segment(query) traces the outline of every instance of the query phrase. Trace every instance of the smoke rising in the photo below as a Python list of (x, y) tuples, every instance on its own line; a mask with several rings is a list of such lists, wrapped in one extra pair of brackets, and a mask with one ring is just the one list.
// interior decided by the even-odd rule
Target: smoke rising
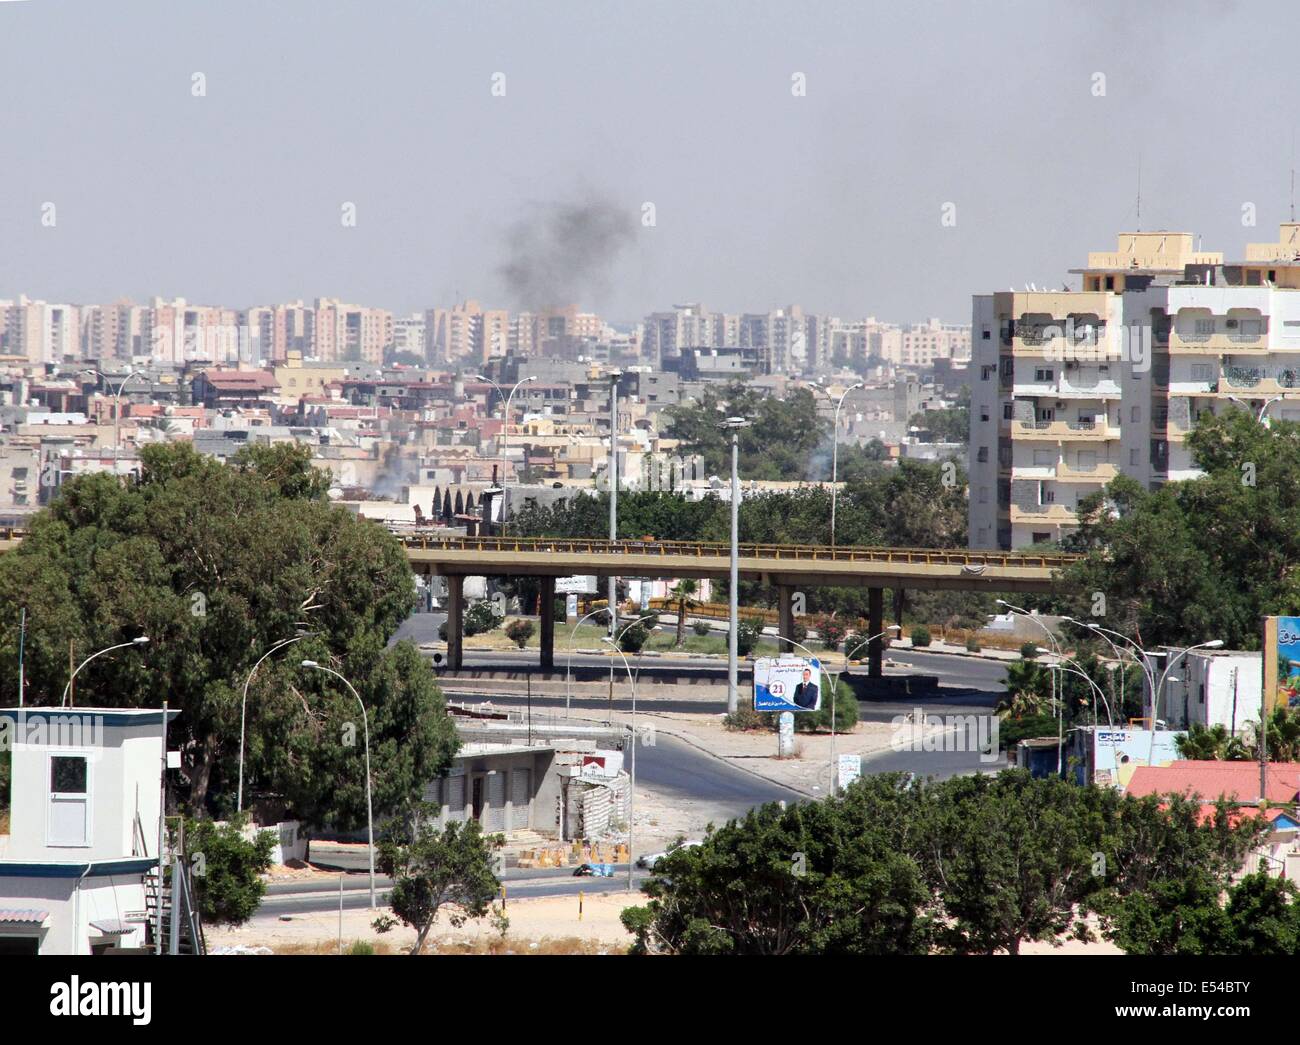
[(533, 206), (529, 215), (516, 221), (505, 236), (509, 260), (498, 269), (515, 306), (532, 311), (593, 301), (608, 289), (614, 265), (634, 234), (635, 226), (632, 212), (606, 199), (591, 199), (581, 202), (560, 202)]

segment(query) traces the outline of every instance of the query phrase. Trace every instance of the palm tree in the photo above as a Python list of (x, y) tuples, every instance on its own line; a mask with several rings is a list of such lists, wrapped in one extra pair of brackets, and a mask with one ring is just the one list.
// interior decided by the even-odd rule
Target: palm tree
[(1008, 665), (1005, 683), (1006, 697), (998, 706), (998, 713), (1004, 718), (1015, 719), (1042, 714), (1050, 698), (1050, 671), (1032, 661), (1023, 659)]
[[(1267, 755), (1270, 761), (1278, 762), (1289, 761), (1300, 761), (1300, 712), (1286, 707), (1277, 706), (1267, 720)], [(1257, 744), (1252, 746), (1250, 757), (1255, 758), (1259, 757)]]
[(693, 579), (681, 579), (674, 587), (669, 590), (669, 596), (677, 605), (677, 621), (675, 646), (680, 647), (684, 644), (686, 613), (688, 609), (696, 604), (694, 597), (698, 590), (698, 582)]

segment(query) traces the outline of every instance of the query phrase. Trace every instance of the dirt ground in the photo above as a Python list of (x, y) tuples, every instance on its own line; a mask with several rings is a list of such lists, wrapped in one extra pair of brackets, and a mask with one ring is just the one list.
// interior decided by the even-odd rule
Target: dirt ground
[[(620, 911), (644, 901), (645, 897), (622, 892), (584, 895), (580, 918), (577, 896), (507, 900), (506, 913), (510, 924), (503, 940), (488, 918), (469, 922), (457, 930), (442, 914), (426, 942), (425, 952), (520, 953), (569, 953), (622, 954), (632, 941), (619, 922)], [(268, 948), (275, 953), (339, 953), (340, 923), (338, 912), (297, 914), (284, 921), (273, 915), (257, 915), (243, 927), (206, 930), (210, 952), (232, 946), (251, 949)], [(381, 935), (370, 926), (380, 912), (348, 910), (342, 916), (342, 937), (344, 951), (356, 940), (369, 940), (380, 953), (406, 953), (415, 942), (415, 932), (401, 925)]]

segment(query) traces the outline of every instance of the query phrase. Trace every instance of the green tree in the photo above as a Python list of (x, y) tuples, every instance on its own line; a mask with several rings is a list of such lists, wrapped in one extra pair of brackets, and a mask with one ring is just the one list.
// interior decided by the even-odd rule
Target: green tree
[(929, 791), (927, 837), (932, 840), (927, 871), (939, 892), (944, 921), (939, 941), (944, 948), (958, 953), (1019, 953), (1021, 941), (1052, 939), (1067, 931), (1080, 932), (1080, 907), (1101, 884), (1091, 872), (1092, 854), (1097, 848), (1098, 826), (1088, 807), (1092, 792), (1057, 778), (1033, 780), (1026, 771), (1016, 770), (997, 774), (957, 778), (932, 787)]
[(266, 891), (262, 875), (270, 868), (274, 839), (271, 833), (259, 830), (249, 838), (244, 834), (247, 817), (242, 817), (220, 825), (209, 819), (187, 821), (185, 829), (185, 854), (187, 866), (194, 872), (191, 877), (195, 903), (205, 923), (234, 926), (243, 924), (256, 912)]
[[(1187, 442), (1194, 462), (1206, 474), (1191, 480), (1168, 483), (1151, 492), (1127, 476), (1114, 480), (1102, 491), (1079, 502), (1080, 528), (1064, 542), (1065, 549), (1086, 555), (1066, 572), (1069, 589), (1106, 594), (1108, 626), (1135, 635), (1147, 649), (1163, 644), (1185, 646), (1211, 638), (1221, 639), (1229, 648), (1257, 649), (1261, 640), (1259, 621), (1265, 614), (1291, 614), (1300, 611), (1300, 424), (1274, 419), (1267, 428), (1245, 411), (1233, 409), (1218, 416), (1203, 414)], [(1070, 604), (1076, 615), (1089, 609), (1077, 599)]]
[(698, 583), (695, 579), (681, 579), (668, 592), (670, 600), (677, 606), (677, 617), (675, 646), (679, 648), (684, 644), (685, 636), (686, 617), (688, 609), (696, 605), (695, 596), (698, 590)]
[(813, 474), (814, 455), (826, 440), (829, 424), (820, 416), (814, 392), (803, 387), (781, 398), (744, 384), (733, 383), (723, 388), (706, 387), (701, 399), (669, 407), (666, 412), (673, 438), (680, 440), (684, 452), (702, 455), (706, 470), (714, 474), (729, 474), (731, 433), (718, 430), (717, 423), (729, 415), (750, 418), (753, 425), (740, 430), (738, 440), (739, 469), (745, 477), (755, 479), (786, 480), (829, 477), (829, 454), (816, 465), (827, 474)]
[(797, 804), (784, 810), (769, 803), (709, 834), (702, 845), (674, 851), (658, 863), (644, 890), (651, 899), (644, 907), (625, 910), (622, 923), (636, 936), (634, 951), (687, 954), (925, 954), (931, 926), (924, 912), (929, 896), (919, 867), (921, 840), (911, 829), (916, 818), (907, 811), (917, 800), (899, 774), (863, 779), (838, 799)]
[(1005, 718), (1035, 717), (1055, 710), (1049, 707), (1051, 699), (1051, 677), (1050, 670), (1031, 660), (1022, 659), (1009, 664), (1006, 670), (1005, 695), (998, 707), (998, 713)]
[(394, 885), (388, 901), (395, 915), (418, 935), (410, 954), (419, 954), (440, 911), (446, 909), (449, 923), (458, 929), (466, 920), (486, 916), (501, 886), (493, 868), (493, 853), (505, 843), (502, 835), (484, 836), (478, 821), (449, 822), (442, 831), (433, 826), (434, 808), (425, 806), (411, 819), (395, 820), (386, 826), (378, 863), (383, 873), (393, 879)]
[[(374, 778), (391, 778), (409, 800), (452, 756), (455, 740), (430, 670), (417, 651), (384, 648), (415, 602), (412, 574), (401, 545), (381, 528), (326, 501), (327, 476), (311, 467), (309, 448), (285, 444), (245, 448), (228, 465), (200, 455), (184, 442), (144, 447), (140, 481), (128, 486), (106, 473), (73, 478), (35, 519), (19, 548), (0, 558), (0, 699), (16, 704), (17, 614), (29, 611), (25, 664), (29, 704), (57, 704), (68, 677), (69, 646), (78, 659), (144, 633), (151, 638), (146, 648), (95, 659), (77, 677), (76, 700), (105, 706), (160, 707), (164, 701), (182, 713), (172, 726), (171, 743), (183, 751), (183, 774), (190, 814), (233, 810), (243, 688), (254, 665), (271, 646), (304, 631), (313, 633), (290, 651), (264, 661), (248, 689), (245, 789), (297, 794), (314, 810), (308, 822), (351, 815), (330, 803), (329, 794), (363, 791), (364, 770), (358, 758), (338, 764), (330, 747), (316, 742), (339, 716), (305, 698), (312, 688), (296, 665), (303, 656), (333, 662), (355, 683), (371, 715)], [(414, 719), (426, 724), (409, 737), (404, 726)], [(411, 677), (394, 683), (398, 666)]]

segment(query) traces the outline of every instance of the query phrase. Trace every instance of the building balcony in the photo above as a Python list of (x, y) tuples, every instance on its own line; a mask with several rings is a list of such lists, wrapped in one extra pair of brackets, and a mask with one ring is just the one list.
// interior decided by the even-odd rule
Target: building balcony
[(1072, 466), (1063, 463), (1057, 466), (1055, 478), (1059, 481), (1103, 484), (1108, 483), (1117, 477), (1119, 473), (1117, 466), (1110, 463), (1099, 463), (1087, 468)]
[(1257, 396), (1286, 394), (1300, 389), (1300, 369), (1225, 366), (1217, 383), (1217, 393), (1221, 396), (1236, 395), (1240, 397), (1246, 395)]
[(1010, 434), (1017, 439), (1054, 441), (1081, 441), (1096, 442), (1120, 438), (1119, 426), (1113, 426), (1104, 421), (1013, 421)]
[(1212, 353), (1253, 351), (1258, 349), (1261, 353), (1269, 351), (1268, 334), (1245, 335), (1218, 333), (1203, 335), (1195, 335), (1171, 331), (1168, 340), (1168, 352), (1172, 355), (1203, 355)]
[(1045, 523), (1060, 525), (1077, 525), (1078, 517), (1075, 511), (1063, 505), (1055, 504), (1047, 504), (1032, 506), (1020, 506), (1013, 504), (1010, 508), (1010, 520), (1012, 524), (1026, 524), (1033, 525)]

